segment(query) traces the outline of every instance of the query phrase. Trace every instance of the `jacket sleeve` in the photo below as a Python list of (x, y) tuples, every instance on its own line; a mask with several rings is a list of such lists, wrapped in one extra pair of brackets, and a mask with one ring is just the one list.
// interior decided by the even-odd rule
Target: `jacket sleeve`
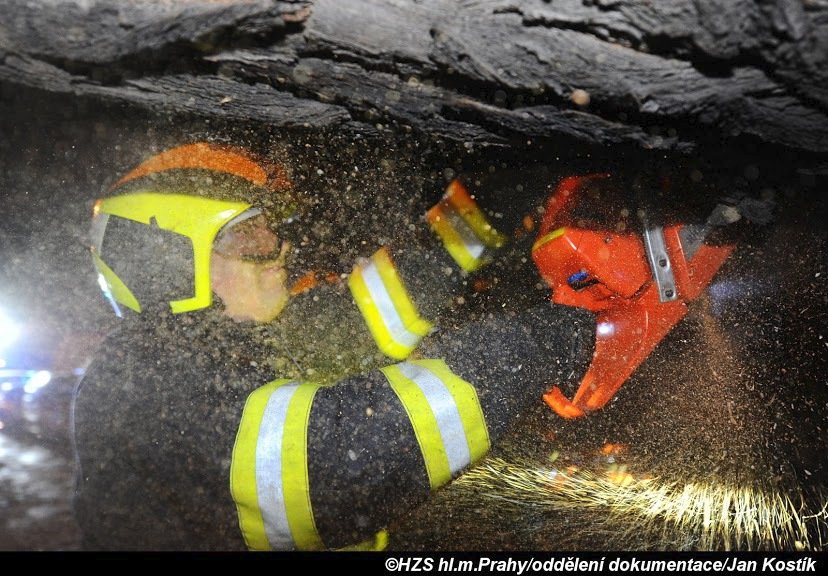
[(490, 224), (483, 211), (460, 182), (454, 179), (449, 185), (442, 199), (428, 210), (424, 219), (428, 229), (421, 230), (415, 245), (399, 245), (384, 246), (356, 264), (348, 280), (351, 294), (376, 345), (385, 356), (397, 360), (405, 359), (414, 352), (458, 290), (467, 274), (478, 270), (491, 260), (495, 251), (506, 243), (506, 238)]
[(425, 500), (431, 491), (449, 482), (488, 451), (514, 420), (539, 401), (543, 392), (572, 368), (568, 342), (576, 318), (565, 308), (546, 304), (521, 313), (494, 317), (450, 333), (438, 334), (425, 343), (417, 358), (325, 387), (294, 381), (275, 381), (252, 392), (245, 405), (231, 462), (231, 488), (245, 541), (251, 549), (310, 549), (339, 548), (365, 540), (398, 516)]

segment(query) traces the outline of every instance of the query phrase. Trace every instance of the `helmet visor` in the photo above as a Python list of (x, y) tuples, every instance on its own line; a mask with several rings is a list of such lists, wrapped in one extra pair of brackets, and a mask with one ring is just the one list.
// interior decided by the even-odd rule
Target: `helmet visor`
[(174, 314), (208, 307), (212, 301), (210, 282), (210, 261), (213, 242), (222, 227), (249, 208), (250, 204), (222, 201), (177, 194), (163, 194), (148, 192), (111, 197), (96, 203), (92, 229), (92, 247), (97, 267), (115, 300), (139, 312), (145, 307), (157, 303), (168, 303)]

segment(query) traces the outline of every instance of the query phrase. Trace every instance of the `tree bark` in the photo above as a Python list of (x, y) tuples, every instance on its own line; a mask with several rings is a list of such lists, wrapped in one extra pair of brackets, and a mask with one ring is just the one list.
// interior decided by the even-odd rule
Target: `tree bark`
[(631, 144), (645, 148), (686, 151), (738, 135), (796, 151), (828, 153), (828, 0), (674, 0), (654, 2), (635, 0), (247, 0), (165, 2), (104, 0), (1, 0), (4, 17), (0, 22), (0, 82), (213, 118), (240, 119), (271, 127), (332, 128), (363, 133), (389, 126), (477, 145), (504, 145), (518, 138), (572, 139), (595, 145)]

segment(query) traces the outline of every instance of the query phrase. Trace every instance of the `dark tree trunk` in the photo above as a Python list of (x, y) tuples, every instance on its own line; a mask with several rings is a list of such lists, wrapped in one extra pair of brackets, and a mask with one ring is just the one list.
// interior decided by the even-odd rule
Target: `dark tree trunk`
[(639, 0), (263, 0), (215, 2), (200, 0), (177, 2), (94, 0), (38, 2), (3, 0), (0, 28), (0, 82), (218, 118), (237, 119), (275, 127), (303, 126), (374, 133), (379, 125), (410, 129), (462, 142), (500, 146), (516, 138), (569, 138), (600, 145), (628, 143), (651, 149), (690, 150), (709, 140), (744, 135), (761, 142), (805, 152), (828, 153), (828, 0), (677, 0), (650, 2)]

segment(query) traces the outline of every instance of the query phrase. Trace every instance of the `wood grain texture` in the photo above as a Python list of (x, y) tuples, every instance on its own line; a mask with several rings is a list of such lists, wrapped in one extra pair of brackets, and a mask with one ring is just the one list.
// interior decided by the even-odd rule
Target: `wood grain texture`
[(437, 0), (196, 0), (182, 1), (52, 0), (36, 3), (19, 0), (1, 0), (4, 17), (0, 23), (0, 81), (215, 117), (243, 118), (273, 126), (341, 127), (371, 130), (379, 123), (473, 144), (502, 145), (515, 138), (572, 138), (595, 145), (629, 144), (651, 149), (690, 151), (706, 138), (746, 135), (764, 143), (810, 152), (828, 152), (828, 1), (824, 0)]

